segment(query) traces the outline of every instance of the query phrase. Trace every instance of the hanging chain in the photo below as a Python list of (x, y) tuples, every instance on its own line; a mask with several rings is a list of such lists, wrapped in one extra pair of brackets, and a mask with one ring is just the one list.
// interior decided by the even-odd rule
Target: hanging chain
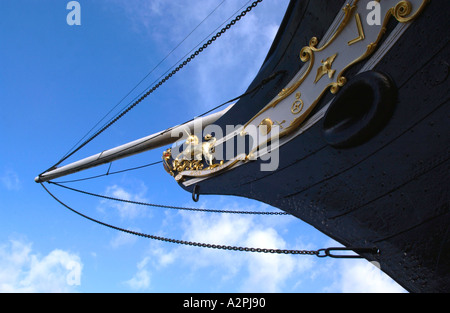
[(107, 124), (86, 140), (82, 143), (75, 149), (69, 153), (61, 159), (47, 171), (54, 168), (60, 164), (78, 151), (110, 127), (143, 100), (157, 89), (174, 75), (180, 70), (184, 67), (209, 46), (218, 38), (222, 35), (233, 26), (261, 2), (264, 0), (256, 0), (249, 6), (231, 21), (199, 48), (156, 84), (133, 103), (124, 110), (117, 116)]
[(83, 194), (91, 196), (105, 199), (115, 201), (138, 205), (155, 207), (171, 209), (182, 210), (203, 212), (216, 213), (242, 214), (255, 215), (290, 215), (289, 213), (283, 212), (271, 212), (249, 211), (222, 210), (210, 209), (206, 209), (194, 208), (171, 206), (169, 205), (155, 204), (130, 200), (117, 198), (98, 194), (93, 193), (86, 191), (81, 190), (66, 186), (59, 183), (49, 181), (48, 183), (67, 189), (73, 191)]
[(376, 255), (380, 253), (377, 248), (346, 248), (342, 247), (338, 248), (331, 248), (315, 250), (298, 250), (276, 249), (258, 248), (224, 245), (203, 243), (181, 240), (157, 236), (133, 231), (105, 223), (90, 217), (75, 210), (64, 203), (55, 196), (41, 183), (41, 185), (47, 192), (53, 198), (62, 205), (74, 213), (84, 218), (103, 226), (119, 231), (133, 235), (159, 241), (183, 245), (214, 249), (249, 252), (277, 254), (304, 255), (313, 255), (321, 258), (325, 257), (338, 258), (364, 258), (358, 254), (356, 255), (340, 255), (331, 253), (334, 251), (353, 251), (357, 253), (364, 253)]
[(91, 221), (109, 228), (123, 232), (133, 235), (155, 240), (172, 243), (183, 245), (193, 246), (206, 248), (226, 250), (240, 251), (253, 252), (266, 253), (289, 254), (319, 255), (320, 251), (296, 250), (267, 249), (263, 248), (253, 248), (243, 247), (224, 245), (201, 243), (181, 240), (174, 239), (151, 235), (130, 230), (111, 225), (100, 221), (83, 214), (75, 210), (64, 203), (55, 196), (41, 183), (41, 185), (47, 192), (52, 197), (58, 202), (65, 207), (76, 214)]

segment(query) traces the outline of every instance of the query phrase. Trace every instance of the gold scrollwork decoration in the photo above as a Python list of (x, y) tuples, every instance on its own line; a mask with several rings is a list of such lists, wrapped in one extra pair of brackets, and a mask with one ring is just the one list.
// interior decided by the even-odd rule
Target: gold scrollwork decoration
[(416, 11), (414, 14), (411, 14), (412, 10), (412, 5), (410, 1), (400, 1), (395, 7), (391, 9), (391, 14), (401, 23), (406, 23), (417, 18), (422, 12), (425, 9), (426, 5), (432, 0), (424, 0), (421, 5)]
[(306, 71), (294, 84), (289, 87), (284, 89), (278, 94), (278, 98), (277, 98), (271, 102), (269, 106), (273, 108), (274, 107), (281, 101), (293, 93), (303, 82), (309, 74), (311, 71), (314, 64), (314, 53), (310, 41), (310, 46), (307, 46), (303, 48), (300, 52), (300, 60), (305, 63), (309, 61), (310, 62)]
[[(349, 68), (370, 56), (376, 49), (387, 29), (387, 24), (392, 16), (397, 19), (398, 22), (405, 23), (409, 22), (417, 18), (422, 13), (426, 6), (431, 0), (423, 0), (420, 6), (413, 15), (412, 13), (412, 5), (410, 1), (401, 1), (398, 3), (387, 12), (380, 31), (376, 40), (368, 45), (366, 50), (362, 55), (351, 62), (341, 70), (337, 77), (336, 82), (329, 84), (307, 110), (300, 116), (291, 122), (289, 129), (290, 132), (301, 124), (306, 119), (306, 115), (309, 114), (318, 102), (323, 96), (326, 90), (329, 88), (331, 93), (335, 94), (346, 84), (347, 80), (344, 74)], [(329, 44), (342, 30), (348, 22), (352, 15), (358, 1), (354, 1), (353, 5), (347, 4), (344, 9), (346, 13), (343, 21), (338, 30), (329, 42), (319, 49), (313, 48), (312, 51), (318, 51), (322, 50), (329, 45)], [(310, 45), (317, 45), (317, 38), (313, 37), (310, 42)]]
[[(273, 100), (244, 125), (244, 129), (256, 118), (266, 111), (274, 107), (289, 96), (298, 89), (309, 75), (315, 63), (315, 52), (323, 51), (326, 48), (338, 37), (356, 14), (354, 14), (359, 0), (354, 0), (353, 3), (346, 4), (343, 9), (345, 15), (337, 29), (327, 42), (318, 48), (319, 41), (316, 36), (311, 38), (308, 46), (303, 47), (300, 53), (300, 60), (305, 63), (309, 62), (307, 69), (297, 81), (290, 86), (281, 90), (277, 97)], [(344, 74), (349, 68), (365, 59), (373, 53), (376, 49), (387, 29), (387, 25), (391, 16), (395, 17), (400, 23), (405, 23), (415, 19), (423, 11), (430, 0), (423, 0), (418, 10), (412, 15), (412, 6), (410, 1), (400, 1), (386, 13), (380, 32), (376, 40), (368, 45), (366, 51), (359, 57), (354, 60), (344, 67), (338, 75), (335, 82), (330, 83), (320, 95), (318, 99), (312, 103), (313, 107), (324, 94), (324, 91), (329, 89), (332, 94), (335, 94), (346, 84), (347, 80)], [(298, 119), (304, 120), (304, 117), (298, 117), (297, 120), (292, 121), (289, 129), (298, 124)], [(356, 16), (358, 30), (361, 36), (356, 39), (365, 37), (362, 29), (359, 29), (358, 19)]]
[[(375, 51), (386, 32), (389, 21), (394, 18), (400, 23), (407, 23), (417, 18), (424, 10), (426, 6), (431, 0), (422, 0), (421, 5), (412, 5), (411, 1), (401, 0), (387, 11), (379, 31), (375, 40), (367, 44), (361, 55), (344, 66), (340, 65), (338, 74), (333, 68), (333, 63), (338, 55), (337, 53), (322, 61), (318, 68), (314, 83), (319, 82), (325, 74), (334, 81), (317, 90), (319, 94), (314, 101), (305, 106), (298, 89), (305, 82), (315, 65), (316, 53), (324, 50), (335, 41), (354, 17), (359, 36), (352, 40), (348, 41), (347, 46), (364, 41), (366, 38), (359, 13), (355, 13), (359, 0), (354, 0), (343, 7), (344, 16), (334, 32), (322, 46), (318, 47), (319, 41), (316, 36), (311, 38), (308, 45), (302, 48), (300, 52), (300, 59), (307, 67), (299, 72), (292, 83), (280, 91), (278, 95), (243, 126), (241, 134), (245, 133), (245, 128), (263, 113), (275, 107), (282, 101), (296, 92), (295, 99), (290, 108), (292, 114), (296, 115), (287, 126), (283, 128), (284, 120), (280, 123), (268, 117), (262, 120), (260, 124), (260, 132), (268, 135), (276, 123), (283, 130), (278, 134), (279, 138), (290, 134), (302, 124), (313, 111), (326, 92), (336, 93), (347, 83), (347, 79), (344, 75), (349, 68), (369, 57)], [(208, 177), (233, 166), (238, 162), (251, 160), (252, 153), (257, 150), (259, 145), (248, 154), (241, 157), (237, 157), (225, 163), (213, 164), (211, 154), (203, 153), (203, 161), (196, 160), (192, 161), (184, 160), (170, 162), (170, 150), (166, 150), (163, 155), (164, 167), (177, 181), (181, 181), (185, 176), (194, 177)], [(214, 146), (215, 138), (207, 138), (209, 152)], [(210, 167), (202, 168), (205, 163)], [(195, 146), (199, 143), (193, 140)]]
[(310, 65), (304, 75), (295, 83), (291, 86), (283, 90), (279, 93), (278, 98), (271, 102), (271, 106), (274, 107), (281, 101), (294, 92), (303, 82), (309, 74), (311, 70), (314, 63), (314, 52), (320, 52), (326, 48), (338, 37), (348, 24), (353, 15), (353, 13), (357, 7), (359, 0), (355, 0), (353, 4), (346, 4), (343, 9), (344, 13), (344, 17), (341, 23), (336, 31), (333, 35), (322, 47), (318, 48), (317, 46), (319, 41), (316, 37), (312, 37), (310, 41), (308, 46), (304, 47), (300, 52), (300, 57), (301, 61), (305, 63), (310, 61)]
[(345, 5), (343, 9), (344, 13), (344, 17), (341, 23), (336, 31), (333, 35), (322, 47), (318, 48), (316, 47), (318, 43), (318, 41), (317, 37), (313, 37), (310, 41), (310, 44), (309, 44), (311, 48), (314, 52), (318, 52), (323, 50), (329, 46), (342, 32), (348, 24), (352, 17), (355, 10), (356, 10), (359, 0), (355, 0), (352, 4), (349, 3)]
[(306, 70), (300, 78), (294, 83), (290, 86), (281, 90), (277, 97), (273, 100), (264, 108), (259, 112), (249, 121), (244, 125), (244, 128), (250, 124), (254, 119), (269, 109), (276, 107), (276, 105), (289, 96), (296, 90), (299, 88), (310, 73), (314, 65), (315, 61), (315, 56), (314, 52), (318, 52), (323, 50), (331, 44), (339, 35), (345, 28), (348, 24), (351, 19), (359, 1), (360, 0), (354, 0), (353, 4), (346, 4), (343, 9), (344, 13), (344, 17), (341, 23), (338, 28), (332, 36), (322, 47), (318, 48), (319, 41), (316, 37), (312, 37), (310, 41), (308, 46), (303, 47), (300, 52), (300, 60), (304, 63), (309, 62), (308, 66)]
[(289, 87), (281, 90), (277, 97), (273, 100), (264, 108), (260, 111), (251, 119), (244, 125), (243, 130), (254, 120), (263, 113), (272, 108), (276, 107), (276, 105), (294, 92), (303, 82), (307, 78), (313, 67), (314, 63), (314, 53), (310, 46), (305, 46), (300, 52), (300, 60), (305, 63), (309, 61), (308, 67), (305, 73), (301, 77), (298, 81)]
[[(412, 14), (412, 6), (410, 1), (401, 1), (387, 12), (380, 31), (376, 40), (368, 45), (366, 50), (362, 55), (351, 62), (341, 70), (337, 77), (336, 81), (328, 85), (319, 96), (303, 114), (292, 121), (291, 122), (289, 127), (284, 134), (280, 134), (280, 136), (288, 134), (298, 127), (303, 122), (326, 92), (329, 89), (332, 94), (335, 94), (346, 84), (347, 80), (344, 74), (349, 68), (365, 59), (373, 53), (376, 49), (387, 29), (387, 24), (392, 16), (397, 19), (398, 22), (405, 23), (412, 21), (420, 15), (430, 1), (431, 0), (423, 0), (423, 2), (414, 14)], [(357, 1), (351, 7), (348, 3), (344, 9), (346, 13), (343, 21), (338, 30), (329, 42), (327, 42), (322, 48), (315, 48), (318, 41), (316, 37), (313, 37), (310, 41), (310, 47), (312, 51), (320, 51), (329, 45), (330, 41), (334, 40), (348, 22), (352, 15), (356, 7)]]

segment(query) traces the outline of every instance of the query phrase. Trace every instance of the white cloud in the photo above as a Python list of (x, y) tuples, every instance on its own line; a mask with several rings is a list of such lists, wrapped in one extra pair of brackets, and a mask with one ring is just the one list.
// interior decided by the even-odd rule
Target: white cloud
[[(293, 256), (288, 255), (266, 254), (253, 254), (248, 256), (247, 266), (249, 273), (241, 288), (243, 292), (281, 292), (287, 279), (294, 275), (298, 275), (300, 269), (308, 268), (310, 266), (300, 266), (300, 263), (311, 264), (310, 259), (299, 259)], [(252, 231), (249, 235), (247, 242), (247, 246), (257, 247), (278, 248), (282, 249), (287, 248), (285, 242), (274, 229), (268, 229)]]
[[(221, 266), (223, 272), (222, 279), (226, 280), (232, 278), (237, 279), (240, 283), (235, 287), (241, 292), (282, 292), (288, 279), (305, 271), (313, 264), (310, 257), (297, 258), (299, 256), (244, 252), (222, 252), (214, 251), (198, 251), (191, 261), (194, 266)], [(185, 233), (188, 238), (195, 241), (258, 248), (288, 249), (287, 244), (280, 234), (286, 225), (279, 230), (265, 225), (267, 217), (255, 217), (225, 214), (216, 216), (199, 216), (186, 218)], [(236, 277), (237, 272), (241, 275), (242, 279)], [(230, 210), (233, 205), (223, 208)]]
[(209, 216), (201, 213), (193, 214), (187, 214), (183, 213), (183, 218), (185, 231), (185, 235), (190, 241), (204, 242), (205, 240), (209, 243), (233, 245), (238, 243), (248, 232), (253, 223), (251, 217), (242, 217), (238, 215), (228, 214), (214, 214)]
[(11, 169), (7, 169), (0, 178), (0, 181), (5, 188), (10, 191), (16, 191), (20, 189), (21, 187), (21, 183), (19, 178), (16, 172)]
[(81, 274), (83, 265), (78, 255), (57, 249), (53, 250), (47, 255), (43, 257), (38, 254), (32, 254), (32, 244), (19, 240), (11, 240), (4, 244), (0, 245), (0, 292), (10, 292), (14, 293), (19, 292), (54, 292), (58, 293), (63, 292), (75, 292), (75, 287), (81, 285)]
[(334, 286), (341, 292), (346, 293), (399, 293), (406, 292), (403, 288), (391, 279), (373, 264), (364, 260), (355, 261), (351, 260), (341, 264), (340, 275)]
[[(135, 286), (139, 286), (139, 282), (148, 276), (151, 271), (164, 270), (169, 270), (173, 267), (186, 269), (185, 273), (190, 277), (202, 277), (202, 281), (205, 275), (217, 282), (215, 288), (233, 281), (233, 291), (246, 292), (279, 292), (284, 290), (286, 283), (293, 275), (297, 275), (306, 271), (313, 265), (312, 257), (301, 257), (289, 255), (279, 255), (259, 253), (230, 251), (157, 243), (153, 243), (149, 254), (142, 261), (135, 275), (129, 282)], [(260, 217), (231, 214), (219, 214), (191, 213), (182, 212), (177, 215), (181, 218), (181, 232), (180, 239), (194, 242), (260, 248), (287, 248), (287, 244), (280, 234), (285, 228), (287, 223), (278, 223), (279, 229), (265, 225), (264, 217)], [(237, 203), (229, 202), (218, 209), (231, 210), (236, 210)], [(202, 286), (203, 290), (207, 290), (212, 286)], [(153, 262), (148, 262), (149, 258)]]
[[(130, 23), (133, 30), (144, 35), (164, 39), (168, 43), (174, 42), (177, 43), (187, 35), (191, 31), (192, 25), (196, 25), (206, 17), (218, 4), (218, 2), (208, 1), (176, 1), (154, 0), (150, 1), (142, 0), (136, 0), (132, 1), (126, 0), (114, 0), (113, 4), (123, 10)], [(108, 7), (111, 6), (111, 1), (107, 1)], [(213, 22), (215, 15), (208, 22)], [(170, 29), (170, 33), (166, 32)]]
[[(131, 203), (114, 201), (112, 200), (102, 200), (99, 210), (104, 211), (109, 207), (116, 209), (121, 219), (134, 219), (143, 216), (149, 212), (145, 206), (140, 205)], [(115, 185), (107, 187), (105, 194), (111, 197), (126, 200), (138, 202), (149, 202), (145, 197), (147, 191), (147, 187), (142, 183), (137, 188), (133, 188), (137, 190), (133, 192), (126, 191), (125, 188)]]
[[(262, 63), (270, 47), (278, 29), (278, 23), (273, 16), (273, 8), (271, 3), (263, 3), (243, 18), (230, 30), (230, 34), (226, 34), (222, 36), (210, 47), (205, 52), (195, 66), (196, 72), (194, 84), (197, 88), (197, 92), (203, 101), (203, 108), (210, 108), (223, 101), (236, 96), (246, 90), (248, 86), (254, 78)], [(279, 7), (283, 7), (283, 3), (279, 3)], [(279, 9), (274, 12), (280, 11)]]
[(160, 247), (154, 247), (152, 253), (155, 258), (155, 263), (153, 264), (157, 267), (166, 267), (172, 264), (176, 261), (177, 255), (176, 251), (174, 250), (168, 252)]
[(150, 273), (146, 268), (149, 259), (150, 258), (146, 257), (137, 265), (138, 270), (136, 274), (129, 280), (124, 283), (129, 286), (131, 289), (136, 290), (144, 290), (150, 287)]

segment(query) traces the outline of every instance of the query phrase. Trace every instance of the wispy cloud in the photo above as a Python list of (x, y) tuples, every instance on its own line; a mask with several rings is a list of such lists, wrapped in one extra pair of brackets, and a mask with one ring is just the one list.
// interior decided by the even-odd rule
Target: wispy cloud
[(81, 283), (82, 264), (79, 256), (69, 252), (57, 249), (53, 250), (47, 256), (42, 256), (36, 253), (33, 253), (32, 244), (23, 240), (18, 240), (14, 239), (0, 245), (0, 292), (10, 292), (14, 293), (19, 292), (58, 292), (74, 292)]
[[(115, 209), (119, 215), (121, 219), (133, 219), (144, 216), (149, 212), (145, 207), (136, 204), (125, 202), (121, 202), (109, 200), (102, 200), (99, 209), (101, 211), (107, 211), (109, 207)], [(139, 202), (148, 202), (148, 200), (145, 196), (147, 192), (147, 188), (144, 183), (140, 183), (138, 187), (132, 187), (133, 191), (129, 191), (124, 188), (118, 185), (113, 185), (106, 188), (105, 195), (115, 198), (132, 201)]]
[(365, 261), (349, 261), (351, 262), (341, 263), (339, 271), (340, 274), (333, 286), (340, 292), (347, 293), (402, 293), (406, 292), (403, 288), (391, 279), (372, 263)]
[(20, 190), (21, 186), (21, 183), (18, 175), (14, 170), (10, 169), (6, 169), (0, 177), (0, 181), (5, 188), (10, 191), (15, 191)]
[[(273, 2), (261, 3), (209, 47), (194, 60), (191, 65), (183, 69), (185, 81), (184, 87), (189, 87), (178, 91), (185, 93), (186, 99), (196, 98), (195, 103), (183, 103), (183, 110), (191, 109), (190, 114), (199, 113), (203, 110), (213, 107), (245, 91), (256, 74), (266, 55), (275, 36), (284, 11), (288, 4), (289, 0), (281, 0)], [(199, 43), (206, 39), (210, 39), (211, 35), (215, 29), (223, 27), (222, 23), (242, 12), (251, 1), (191, 1), (135, 1), (115, 0), (114, 4), (123, 9), (130, 22), (131, 28), (154, 42), (154, 48), (163, 56), (181, 43), (180, 42), (212, 12), (215, 12), (207, 19), (177, 49), (161, 66), (160, 73), (172, 66)], [(222, 4), (218, 10), (214, 11), (218, 4)]]
[[(313, 265), (311, 258), (307, 258), (300, 259), (293, 256), (270, 254), (252, 254), (247, 256), (247, 260), (246, 265), (248, 269), (248, 274), (241, 287), (242, 292), (280, 292), (285, 290), (286, 281), (294, 275), (296, 276), (304, 272)], [(282, 248), (280, 249), (288, 248), (285, 242), (275, 229), (268, 228), (251, 232), (248, 237), (247, 242), (248, 246), (259, 246), (264, 245), (267, 247)]]
[(150, 258), (146, 257), (140, 262), (139, 262), (137, 266), (138, 270), (134, 276), (129, 280), (124, 283), (132, 289), (137, 291), (140, 290), (145, 290), (149, 288), (150, 286), (151, 279), (150, 278), (150, 274), (149, 270), (147, 270), (146, 266)]

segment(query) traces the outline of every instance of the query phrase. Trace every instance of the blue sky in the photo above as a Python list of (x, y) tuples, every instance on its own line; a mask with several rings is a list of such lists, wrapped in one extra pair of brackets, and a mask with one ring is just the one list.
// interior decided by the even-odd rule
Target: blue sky
[[(117, 232), (88, 221), (70, 212), (55, 201), (34, 181), (34, 177), (57, 161), (192, 30), (213, 10), (218, 9), (144, 81), (118, 108), (125, 106), (132, 97), (146, 89), (157, 78), (247, 2), (241, 0), (213, 1), (111, 0), (81, 1), (81, 25), (69, 26), (66, 21), (68, 0), (1, 0), (0, 5), (0, 128), (2, 141), (0, 163), (0, 292), (400, 292), (404, 290), (367, 261), (322, 259), (309, 256), (271, 255), (202, 249), (154, 241)], [(156, 132), (190, 119), (244, 92), (262, 63), (288, 4), (288, 0), (265, 0), (202, 54), (117, 123), (75, 155), (72, 161)], [(89, 197), (49, 186), (52, 192), (77, 210), (113, 225), (149, 234), (192, 241), (242, 246), (293, 249), (317, 249), (337, 245), (332, 240), (296, 218), (285, 216), (251, 216), (185, 212), (120, 204)], [(248, 199), (218, 196), (201, 196), (199, 203), (193, 203), (190, 195), (181, 189), (160, 165), (140, 170), (69, 185), (105, 195), (155, 203), (202, 208), (273, 211), (278, 209)], [(116, 162), (112, 166), (111, 171), (137, 166), (160, 160), (163, 148)], [(76, 178), (105, 173), (107, 166), (70, 176)]]

